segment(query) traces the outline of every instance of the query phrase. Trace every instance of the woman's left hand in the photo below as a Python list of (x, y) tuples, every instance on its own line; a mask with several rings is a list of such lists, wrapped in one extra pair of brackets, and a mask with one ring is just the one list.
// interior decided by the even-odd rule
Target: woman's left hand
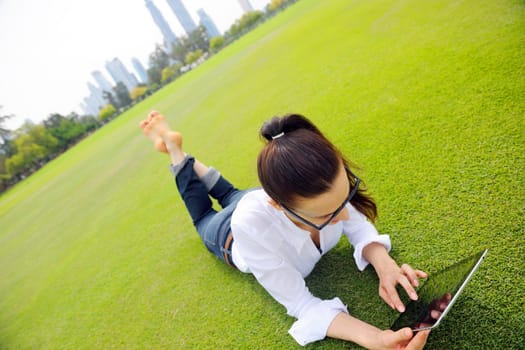
[(396, 287), (399, 283), (402, 286), (411, 300), (417, 300), (418, 296), (414, 288), (419, 286), (419, 278), (426, 278), (427, 274), (421, 270), (413, 269), (409, 264), (403, 264), (400, 268), (394, 260), (390, 259), (388, 263), (384, 264), (380, 269), (376, 269), (379, 279), (379, 296), (391, 307), (401, 312), (405, 312), (405, 307), (399, 297)]

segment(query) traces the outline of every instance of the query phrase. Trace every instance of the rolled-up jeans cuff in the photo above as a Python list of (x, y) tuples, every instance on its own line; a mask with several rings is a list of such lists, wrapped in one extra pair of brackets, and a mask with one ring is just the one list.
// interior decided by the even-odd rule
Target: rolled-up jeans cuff
[(181, 170), (188, 161), (188, 160), (192, 158), (192, 156), (187, 154), (183, 161), (175, 165), (171, 164), (170, 165), (170, 170), (174, 177), (178, 177), (177, 176)]
[(220, 172), (215, 169), (215, 168), (211, 167), (210, 166), (208, 171), (205, 175), (200, 178), (201, 182), (203, 182), (209, 192), (212, 188), (213, 188), (218, 181), (221, 176)]

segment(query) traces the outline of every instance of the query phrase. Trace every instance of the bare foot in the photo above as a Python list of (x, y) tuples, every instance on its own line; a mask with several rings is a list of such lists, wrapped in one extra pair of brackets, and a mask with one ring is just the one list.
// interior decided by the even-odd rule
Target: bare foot
[(158, 133), (153, 127), (151, 123), (154, 117), (158, 115), (161, 116), (161, 115), (154, 111), (149, 113), (147, 118), (140, 123), (140, 126), (146, 136), (151, 139), (154, 145), (155, 149), (159, 151), (164, 153), (168, 153), (168, 150), (162, 138)]
[(158, 112), (154, 111), (149, 113), (147, 118), (141, 122), (140, 126), (146, 136), (151, 139), (156, 149), (161, 152), (170, 154), (174, 165), (185, 158), (185, 154), (182, 150), (182, 135), (178, 132), (170, 130), (169, 126), (164, 116)]

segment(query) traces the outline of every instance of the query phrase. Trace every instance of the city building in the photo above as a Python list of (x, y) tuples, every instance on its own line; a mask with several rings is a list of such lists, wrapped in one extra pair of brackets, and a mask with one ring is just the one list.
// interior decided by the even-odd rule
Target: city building
[(203, 9), (198, 9), (197, 13), (200, 19), (200, 24), (205, 28), (209, 38), (214, 37), (222, 35), (211, 18)]
[(133, 57), (131, 61), (134, 68), (139, 77), (140, 82), (146, 84), (147, 84), (148, 80), (148, 76), (146, 71), (139, 59), (135, 57)]
[(182, 0), (166, 0), (172, 9), (180, 23), (187, 35), (188, 35), (197, 28), (197, 27), (186, 8), (182, 2)]
[(102, 91), (107, 91), (111, 93), (112, 93), (112, 86), (111, 84), (104, 76), (100, 71), (97, 70), (92, 72), (92, 75), (95, 80), (99, 86)]
[[(100, 96), (96, 96), (99, 94), (94, 94), (92, 92), (89, 96), (84, 98), (84, 104), (80, 104), (85, 113), (89, 115), (98, 116), (100, 109), (104, 107), (107, 103), (105, 101), (101, 100)], [(88, 85), (89, 87), (89, 82)]]
[(249, 0), (238, 0), (239, 3), (244, 13), (249, 12), (255, 11), (251, 4)]
[(174, 44), (176, 44), (178, 40), (176, 36), (164, 18), (159, 10), (151, 0), (146, 0), (145, 2), (148, 9), (154, 21), (162, 33), (164, 40), (165, 45), (168, 52), (171, 52)]
[(102, 107), (108, 103), (104, 98), (103, 91), (99, 88), (90, 82), (88, 82), (87, 85), (93, 99), (93, 100), (97, 106)]
[(99, 110), (98, 106), (93, 105), (90, 99), (90, 97), (86, 97), (82, 100), (85, 102), (80, 104), (80, 105), (85, 115), (88, 115), (97, 116), (99, 112)]
[(112, 61), (106, 62), (105, 66), (115, 83), (122, 82), (127, 88), (131, 92), (134, 87), (138, 85), (138, 82), (134, 75), (132, 75), (118, 58), (114, 58)]

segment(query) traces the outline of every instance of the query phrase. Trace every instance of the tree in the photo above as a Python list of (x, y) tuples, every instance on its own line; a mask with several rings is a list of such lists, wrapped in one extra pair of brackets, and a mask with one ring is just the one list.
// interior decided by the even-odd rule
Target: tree
[(172, 49), (171, 56), (176, 62), (184, 63), (185, 61), (186, 54), (190, 51), (191, 51), (192, 46), (190, 41), (186, 36), (185, 38), (184, 36), (179, 38), (178, 42), (174, 45)]
[(209, 47), (212, 52), (217, 52), (224, 44), (224, 37), (222, 36), (218, 36), (210, 39), (209, 43), (210, 43)]
[[(7, 129), (5, 125), (6, 121), (14, 117), (12, 116), (14, 115), (4, 115), (0, 114), (0, 153), (7, 154), (8, 154), (11, 148), (10, 141), (11, 135), (11, 131)], [(2, 108), (2, 106), (0, 106), (0, 111)]]
[(201, 25), (202, 26), (199, 26), (193, 31), (189, 34), (188, 39), (190, 43), (191, 50), (194, 51), (199, 50), (199, 49), (205, 52), (208, 50), (209, 46), (209, 40), (205, 27)]
[(186, 62), (186, 58), (188, 53), (199, 50), (199, 49), (206, 53), (209, 49), (209, 41), (206, 30), (203, 26), (199, 26), (186, 37), (184, 36), (179, 38), (178, 42), (173, 46), (172, 51), (170, 55), (175, 61), (182, 63)]
[(197, 61), (203, 54), (203, 50), (199, 49), (198, 50), (190, 52), (186, 55), (185, 61), (188, 65), (193, 63)]
[(6, 160), (6, 169), (11, 177), (17, 177), (27, 175), (38, 169), (44, 163), (53, 157), (58, 149), (59, 143), (57, 139), (52, 135), (48, 131), (41, 123), (37, 125), (27, 120), (17, 131), (19, 135), (14, 139), (13, 144), (17, 152)]
[(237, 19), (228, 31), (228, 35), (233, 36), (238, 36), (242, 34), (242, 33), (250, 28), (258, 21), (263, 17), (263, 13), (260, 11), (251, 11), (253, 12), (248, 12), (244, 14), (241, 18)]
[(84, 128), (84, 134), (85, 134), (97, 128), (100, 124), (96, 117), (91, 115), (84, 115), (86, 116), (82, 116), (79, 118), (79, 122)]
[(73, 112), (66, 117), (63, 116), (57, 113), (51, 114), (43, 123), (46, 128), (58, 141), (59, 148), (62, 152), (65, 150), (85, 133), (86, 129), (84, 125), (79, 122), (79, 116)]
[(102, 121), (106, 121), (107, 119), (111, 117), (116, 113), (116, 109), (113, 105), (109, 104), (108, 104), (105, 106), (100, 110), (98, 118)]
[[(33, 168), (38, 168), (39, 166), (37, 162), (42, 159), (46, 156), (45, 148), (39, 145), (32, 143), (26, 145), (27, 141), (23, 140), (21, 141), (24, 142), (24, 146), (17, 145), (18, 152), (6, 160), (6, 169), (8, 173), (11, 177), (16, 177), (28, 172), (32, 172)], [(24, 139), (28, 138), (28, 135), (26, 135), (22, 138)]]
[(161, 83), (165, 84), (171, 81), (178, 75), (179, 75), (180, 67), (181, 69), (182, 65), (177, 63), (169, 66), (163, 69), (162, 74)]
[(283, 6), (284, 2), (283, 0), (271, 0), (270, 4), (268, 6), (268, 10), (270, 11), (274, 11), (278, 9)]
[(148, 90), (149, 89), (145, 86), (136, 86), (130, 93), (130, 98), (134, 101), (140, 99), (145, 95)]
[(105, 91), (105, 89), (102, 93), (103, 98), (106, 102), (106, 103), (110, 104), (114, 106), (118, 106), (118, 102), (115, 97), (113, 93), (109, 91)]
[(14, 142), (15, 147), (19, 152), (18, 146), (23, 143), (25, 145), (32, 143), (36, 144), (44, 148), (44, 149), (48, 155), (52, 155), (56, 153), (59, 149), (59, 143), (57, 139), (41, 124), (36, 124), (29, 120), (26, 120), (24, 124), (18, 129), (19, 135)]
[(153, 85), (160, 84), (162, 75), (161, 74), (162, 71), (157, 67), (149, 67), (147, 71), (148, 77), (148, 81), (149, 85)]
[(117, 101), (117, 107), (120, 108), (125, 107), (131, 104), (132, 100), (131, 100), (129, 91), (125, 84), (119, 81), (113, 88)]

